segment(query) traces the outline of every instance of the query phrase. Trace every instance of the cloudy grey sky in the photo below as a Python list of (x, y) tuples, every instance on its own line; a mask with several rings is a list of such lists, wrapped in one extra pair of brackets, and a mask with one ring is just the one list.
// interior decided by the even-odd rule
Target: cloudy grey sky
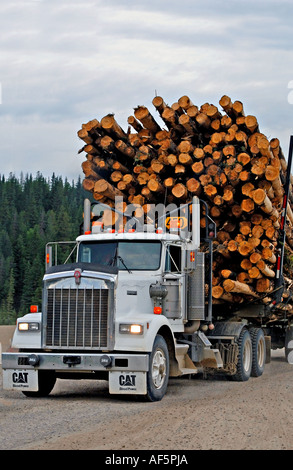
[(75, 180), (82, 175), (81, 166), (85, 154), (76, 155), (82, 143), (76, 136), (82, 123), (94, 118), (100, 119), (112, 111), (120, 125), (126, 130), (128, 117), (137, 105), (145, 105), (157, 116), (152, 104), (153, 97), (158, 93), (170, 105), (186, 93), (197, 106), (207, 102), (217, 105), (222, 95), (227, 94), (234, 100), (243, 101), (245, 113), (257, 116), (261, 131), (270, 138), (278, 137), (287, 156), (289, 137), (293, 132), (293, 4), (292, 0), (229, 0), (223, 1), (211, 0), (15, 0), (0, 0), (0, 121), (1, 161), (0, 174), (8, 176), (11, 171), (17, 176), (22, 172), (36, 174), (37, 170), (47, 177), (54, 173)]

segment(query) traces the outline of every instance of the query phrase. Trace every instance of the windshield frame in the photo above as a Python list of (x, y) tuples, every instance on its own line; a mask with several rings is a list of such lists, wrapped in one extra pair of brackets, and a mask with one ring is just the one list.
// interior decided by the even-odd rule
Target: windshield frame
[[(83, 262), (100, 264), (101, 267), (107, 267), (112, 266), (116, 267), (120, 271), (126, 271), (130, 272), (135, 271), (157, 271), (161, 268), (162, 260), (162, 242), (159, 240), (120, 240), (118, 239), (106, 240), (84, 240), (79, 243), (77, 255), (77, 261), (82, 263)], [(122, 257), (119, 249), (119, 245), (127, 245), (125, 244), (133, 246), (138, 245), (158, 245), (159, 247), (158, 253), (156, 254), (158, 261), (156, 265), (152, 267), (148, 266), (144, 266), (141, 268), (132, 265), (129, 260), (125, 257), (125, 253), (122, 253)], [(81, 258), (81, 252), (84, 247), (91, 245), (104, 245), (107, 244), (113, 244), (112, 263), (109, 259), (110, 264), (108, 264), (92, 261), (87, 261)]]

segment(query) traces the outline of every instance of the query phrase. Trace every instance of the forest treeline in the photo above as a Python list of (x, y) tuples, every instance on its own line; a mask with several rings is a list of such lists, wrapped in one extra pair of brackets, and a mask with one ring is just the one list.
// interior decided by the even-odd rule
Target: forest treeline
[(51, 178), (46, 178), (39, 173), (35, 176), (21, 174), (19, 178), (12, 174), (8, 177), (0, 176), (0, 324), (14, 324), (17, 317), (29, 312), (29, 306), (36, 303), (41, 311), (42, 287), (42, 280), (45, 269), (45, 247), (47, 242), (63, 240), (74, 240), (78, 236), (83, 214), (83, 199), (89, 195), (83, 189), (81, 180), (69, 182), (66, 178), (53, 174)]

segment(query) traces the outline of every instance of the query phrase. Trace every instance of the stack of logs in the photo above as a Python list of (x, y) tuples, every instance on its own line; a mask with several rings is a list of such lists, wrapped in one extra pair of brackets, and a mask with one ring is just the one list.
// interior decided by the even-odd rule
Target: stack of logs
[[(243, 105), (240, 101), (231, 101), (230, 97), (223, 95), (219, 102), (221, 109), (212, 104), (206, 103), (199, 107), (193, 104), (188, 96), (183, 96), (169, 107), (159, 95), (152, 102), (159, 119), (155, 119), (147, 107), (139, 105), (128, 119), (128, 131), (124, 132), (111, 113), (99, 121), (95, 119), (83, 125), (77, 135), (85, 144), (79, 153), (85, 152), (86, 160), (81, 164), (84, 173), (83, 188), (92, 193), (94, 199), (113, 206), (116, 195), (122, 197), (126, 204), (137, 204), (147, 213), (149, 203), (174, 203), (179, 205), (191, 200), (193, 195), (197, 195), (208, 204), (210, 215), (217, 224), (217, 237), (214, 243), (213, 296), (215, 302), (241, 302), (259, 297), (265, 302), (270, 302), (269, 294), (273, 290), (276, 270), (276, 251), (283, 199), (287, 165), (277, 138), (269, 140), (260, 130), (256, 116), (245, 115)], [(293, 215), (290, 199), (287, 210), (286, 233), (286, 254), (290, 259), (293, 246)]]

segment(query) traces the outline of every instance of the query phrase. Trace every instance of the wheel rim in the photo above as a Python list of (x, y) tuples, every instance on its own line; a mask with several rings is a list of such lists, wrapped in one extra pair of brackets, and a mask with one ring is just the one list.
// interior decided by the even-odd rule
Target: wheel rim
[(257, 358), (258, 364), (261, 368), (262, 367), (264, 363), (265, 353), (265, 342), (263, 338), (261, 338), (258, 343), (257, 348)]
[(154, 385), (156, 389), (160, 389), (163, 385), (165, 381), (166, 375), (167, 366), (166, 363), (166, 358), (164, 353), (161, 349), (157, 349), (153, 357), (152, 366), (152, 380)]
[(243, 366), (245, 371), (247, 372), (250, 370), (251, 364), (251, 345), (249, 340), (245, 341), (243, 353)]

